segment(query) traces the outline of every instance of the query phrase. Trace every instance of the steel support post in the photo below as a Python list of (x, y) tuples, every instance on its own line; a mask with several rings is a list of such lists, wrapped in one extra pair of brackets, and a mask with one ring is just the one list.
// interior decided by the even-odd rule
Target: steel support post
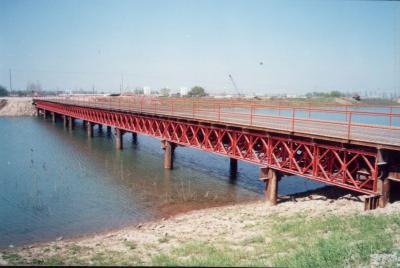
[(69, 130), (73, 130), (74, 128), (75, 120), (74, 122), (75, 119), (73, 117), (69, 116), (68, 118), (68, 122)]
[(115, 131), (116, 149), (123, 149), (123, 131), (121, 129), (115, 128)]
[(51, 112), (51, 118), (53, 123), (57, 122), (56, 121), (56, 116), (55, 112)]
[(270, 168), (260, 168), (260, 180), (264, 181), (265, 183), (265, 188), (264, 192), (265, 196), (265, 201), (270, 204), (272, 205), (276, 205), (277, 203), (278, 189), (278, 183), (281, 178), (281, 176), (279, 172)]
[(238, 160), (233, 158), (230, 158), (230, 174), (231, 178), (236, 178), (237, 174), (238, 166)]
[(67, 116), (63, 115), (62, 114), (63, 122), (63, 127), (66, 128), (67, 128), (68, 123), (67, 122)]
[(381, 207), (381, 208), (385, 207), (388, 202), (389, 204), (390, 198), (390, 180), (389, 178), (386, 178), (382, 179), (378, 179), (377, 184), (377, 188), (379, 195), (380, 193), (379, 200), (379, 207)]
[(173, 169), (173, 157), (176, 144), (173, 143), (168, 141), (161, 141), (162, 143), (162, 147), (164, 150), (164, 168), (167, 169)]
[(87, 134), (89, 138), (93, 137), (93, 125), (95, 125), (91, 122), (87, 121), (86, 124)]
[(132, 142), (133, 144), (137, 144), (137, 133), (136, 132), (132, 132)]

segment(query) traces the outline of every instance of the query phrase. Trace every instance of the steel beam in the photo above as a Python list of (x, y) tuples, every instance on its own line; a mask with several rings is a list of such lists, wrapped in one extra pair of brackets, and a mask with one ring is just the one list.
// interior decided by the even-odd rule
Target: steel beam
[(375, 148), (349, 148), (341, 144), (329, 143), (322, 141), (309, 141), (296, 137), (286, 137), (278, 134), (227, 128), (220, 126), (200, 125), (195, 122), (181, 121), (141, 114), (123, 112), (42, 101), (37, 101), (37, 105), (41, 109), (52, 111), (96, 123), (114, 127), (125, 131), (140, 133), (161, 139), (179, 145), (190, 147), (249, 162), (264, 167), (268, 167), (286, 174), (293, 174), (317, 181), (371, 195), (379, 195), (377, 187), (378, 173), (377, 152)]

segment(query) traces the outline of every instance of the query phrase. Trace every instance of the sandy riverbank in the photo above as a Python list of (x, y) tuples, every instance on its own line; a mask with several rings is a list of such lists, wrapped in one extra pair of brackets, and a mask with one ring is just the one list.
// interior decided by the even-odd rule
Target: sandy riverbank
[(35, 114), (35, 110), (33, 105), (32, 104), (32, 98), (28, 97), (8, 97), (4, 98), (0, 98), (0, 116), (32, 116)]
[[(305, 247), (314, 247), (317, 239), (321, 238), (324, 242), (329, 236), (344, 235), (345, 238), (354, 236), (355, 243), (365, 243), (367, 248), (371, 244), (371, 253), (380, 252), (383, 246), (373, 244), (385, 239), (393, 240), (390, 245), (398, 251), (400, 247), (400, 237), (397, 231), (400, 226), (400, 202), (389, 204), (386, 208), (364, 212), (361, 198), (346, 194), (337, 199), (332, 188), (325, 192), (316, 192), (305, 195), (293, 196), (273, 207), (261, 202), (256, 202), (198, 210), (165, 219), (106, 233), (66, 240), (62, 240), (3, 250), (0, 260), (0, 264), (38, 264), (131, 265), (243, 265), (292, 265), (279, 257), (289, 255), (288, 261)], [(379, 226), (393, 232), (384, 237), (370, 237), (359, 232), (358, 228), (372, 228), (369, 232), (379, 234), (378, 230)], [(367, 222), (366, 226), (360, 226), (360, 222)], [(348, 241), (344, 241), (345, 245), (352, 245)], [(341, 230), (335, 227), (344, 225)], [(356, 262), (364, 260), (361, 256)], [(306, 230), (300, 232), (302, 227)], [(331, 225), (333, 221), (337, 225)]]

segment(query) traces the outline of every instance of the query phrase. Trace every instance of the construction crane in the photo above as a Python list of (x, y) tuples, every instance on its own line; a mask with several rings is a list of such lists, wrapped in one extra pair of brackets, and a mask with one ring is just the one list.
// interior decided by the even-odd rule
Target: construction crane
[(241, 96), (241, 94), (233, 78), (231, 74), (229, 74), (229, 77), (234, 87), (237, 92), (239, 97)]

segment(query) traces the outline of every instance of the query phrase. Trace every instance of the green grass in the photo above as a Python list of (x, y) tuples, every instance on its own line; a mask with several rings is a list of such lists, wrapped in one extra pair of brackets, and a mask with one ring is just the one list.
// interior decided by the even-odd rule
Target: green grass
[[(297, 267), (336, 267), (365, 265), (369, 264), (371, 254), (380, 253), (388, 253), (398, 251), (393, 238), (400, 226), (400, 215), (384, 215), (376, 216), (366, 215), (317, 217), (310, 219), (299, 215), (286, 218), (276, 217), (273, 224), (266, 222), (257, 226), (257, 232), (261, 231), (265, 232), (234, 243), (223, 241), (208, 243), (200, 241), (194, 241), (178, 246), (168, 253), (164, 253), (153, 256), (151, 264), (166, 266), (264, 266)], [(266, 242), (267, 237), (272, 240)], [(239, 249), (242, 245), (247, 247)]]
[[(324, 218), (315, 218), (308, 220), (301, 218), (283, 223), (275, 224), (272, 229), (274, 233), (274, 239), (272, 243), (276, 251), (281, 251), (291, 249), (288, 254), (274, 258), (273, 264), (277, 266), (298, 267), (335, 267), (348, 265), (352, 266), (368, 262), (371, 254), (391, 252), (394, 248), (393, 236), (400, 225), (400, 215), (388, 216), (355, 215), (346, 217), (332, 216)], [(291, 240), (286, 238), (296, 238)]]

